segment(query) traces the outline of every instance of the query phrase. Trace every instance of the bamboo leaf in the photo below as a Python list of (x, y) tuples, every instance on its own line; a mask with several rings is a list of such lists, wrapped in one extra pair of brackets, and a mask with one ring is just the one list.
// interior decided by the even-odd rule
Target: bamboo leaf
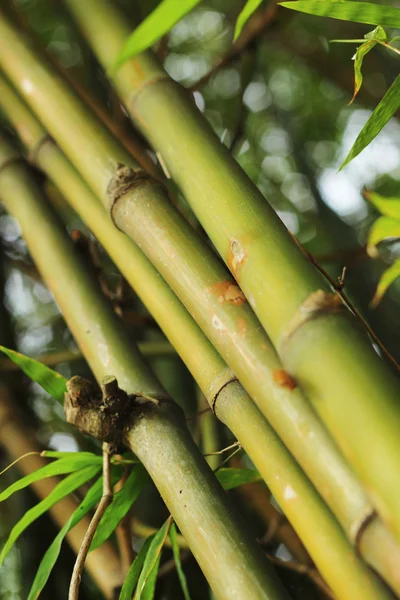
[(100, 522), (90, 548), (91, 552), (103, 544), (110, 536), (116, 528), (123, 517), (127, 514), (131, 507), (138, 497), (148, 480), (148, 476), (146, 471), (142, 465), (137, 465), (132, 471), (121, 489), (114, 495), (112, 503), (108, 506)]
[(340, 168), (341, 170), (368, 146), (368, 145), (378, 134), (388, 122), (400, 106), (400, 75), (399, 75), (384, 96), (366, 123), (358, 136), (349, 153)]
[(307, 0), (305, 1), (300, 1), (280, 2), (281, 6), (300, 12), (318, 16), (329, 17), (342, 20), (367, 24), (400, 28), (400, 9), (388, 6), (380, 5), (373, 3), (336, 0)]
[(238, 16), (236, 21), (234, 33), (234, 41), (238, 38), (245, 25), (251, 16), (261, 4), (263, 0), (248, 0)]
[(25, 372), (28, 377), (37, 383), (47, 392), (59, 402), (63, 405), (64, 401), (64, 394), (66, 391), (66, 384), (67, 380), (61, 375), (40, 362), (35, 360), (20, 353), (0, 345), (0, 350), (4, 353)]
[(125, 579), (123, 586), (120, 593), (119, 600), (132, 600), (133, 593), (138, 581), (140, 574), (142, 570), (145, 559), (150, 546), (156, 534), (153, 534), (146, 539), (139, 552), (132, 564)]
[(217, 478), (222, 486), (226, 490), (230, 490), (240, 486), (244, 484), (262, 481), (262, 478), (256, 470), (236, 468), (220, 468), (216, 473)]
[(143, 600), (142, 594), (146, 584), (153, 570), (156, 570), (164, 543), (169, 531), (172, 521), (171, 515), (156, 534), (152, 540), (145, 558), (142, 570), (139, 579), (134, 599), (137, 600)]
[(53, 505), (85, 483), (99, 472), (101, 467), (92, 465), (78, 471), (69, 475), (58, 484), (47, 497), (25, 513), (24, 515), (13, 528), (0, 554), (0, 565), (1, 565), (12, 547), (18, 538), (29, 525), (53, 506)]
[[(100, 500), (102, 494), (103, 484), (102, 475), (92, 486), (87, 493), (84, 499), (59, 532), (47, 550), (43, 557), (35, 576), (35, 578), (28, 596), (28, 600), (36, 600), (44, 587), (59, 555), (62, 543), (65, 537), (68, 533), (87, 513), (93, 509)], [(111, 476), (111, 482), (113, 486), (121, 477), (123, 470), (121, 467), (114, 467)]]
[(364, 191), (363, 194), (366, 199), (375, 206), (378, 211), (382, 214), (388, 217), (395, 219), (400, 220), (400, 198), (396, 197), (384, 197), (379, 194), (375, 192), (369, 191)]
[(48, 450), (44, 450), (39, 454), (43, 457), (48, 458), (55, 458), (59, 459), (68, 458), (72, 458), (77, 457), (78, 453), (80, 458), (87, 457), (89, 461), (94, 457), (101, 461), (101, 457), (91, 452), (83, 451), (76, 451), (64, 452)]
[(0, 495), (0, 502), (4, 501), (14, 493), (25, 488), (35, 481), (53, 476), (61, 475), (77, 471), (89, 466), (96, 466), (100, 467), (102, 463), (102, 458), (95, 455), (88, 456), (89, 453), (74, 452), (75, 456), (73, 456), (55, 461), (18, 480), (3, 491)]
[(378, 284), (377, 289), (373, 298), (371, 302), (371, 307), (376, 307), (379, 303), (389, 287), (396, 279), (400, 277), (400, 258), (399, 258), (384, 272)]
[(400, 220), (393, 219), (389, 217), (383, 216), (375, 221), (369, 232), (367, 243), (367, 252), (372, 256), (376, 256), (376, 248), (377, 244), (386, 239), (400, 237)]
[(153, 600), (155, 595), (155, 591), (160, 563), (161, 558), (161, 554), (159, 554), (156, 562), (147, 580), (142, 592), (141, 597), (140, 595), (141, 600)]
[(125, 43), (115, 62), (113, 69), (115, 70), (126, 61), (154, 44), (164, 35), (179, 21), (198, 4), (202, 0), (163, 0), (155, 9), (133, 32), (128, 38)]
[(171, 542), (172, 550), (177, 572), (178, 576), (181, 586), (183, 594), (185, 600), (190, 600), (190, 596), (187, 584), (187, 580), (182, 567), (180, 556), (180, 550), (177, 538), (177, 532), (175, 523), (173, 522), (170, 528), (169, 535)]
[(362, 71), (361, 72), (363, 60), (367, 53), (375, 47), (378, 42), (374, 40), (369, 40), (357, 48), (356, 53), (354, 59), (354, 69), (355, 75), (354, 92), (350, 104), (353, 103), (362, 85), (363, 78)]

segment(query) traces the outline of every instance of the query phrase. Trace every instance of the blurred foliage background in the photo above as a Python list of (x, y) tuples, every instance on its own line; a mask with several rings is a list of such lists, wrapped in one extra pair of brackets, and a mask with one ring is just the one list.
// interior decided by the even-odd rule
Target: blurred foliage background
[[(348, 106), (353, 90), (353, 57), (355, 46), (328, 43), (333, 38), (361, 38), (371, 27), (302, 15), (282, 9), (264, 11), (261, 30), (238, 55), (213, 71), (222, 59), (231, 53), (234, 22), (244, 3), (240, 0), (204, 0), (162, 39), (157, 49), (169, 74), (184, 86), (193, 88), (195, 101), (223, 144), (227, 145), (291, 231), (335, 279), (346, 265), (346, 291), (392, 354), (400, 360), (400, 280), (393, 284), (375, 310), (369, 306), (381, 274), (400, 252), (400, 242), (395, 240), (380, 245), (378, 257), (371, 259), (364, 250), (368, 231), (378, 212), (362, 198), (363, 187), (388, 195), (399, 195), (400, 171), (400, 123), (393, 118), (374, 142), (342, 172), (336, 172), (368, 116), (398, 74), (398, 56), (379, 46), (364, 60), (364, 84), (355, 103)], [(0, 343), (35, 357), (63, 352), (55, 366), (62, 374), (90, 376), (58, 308), (31, 261), (17, 223), (0, 208), (0, 235), (2, 258), (0, 262)], [(130, 130), (131, 125), (95, 60), (59, 0), (2, 0), (5, 9), (18, 18), (21, 28), (30, 27), (39, 40), (72, 76), (90, 89), (107, 108), (115, 121)], [(162, 334), (75, 214), (71, 212), (58, 193), (37, 174), (62, 212), (65, 222), (85, 255), (96, 256), (95, 265), (104, 287), (136, 340), (150, 343), (163, 341)], [(16, 371), (7, 371), (7, 361), (0, 359), (0, 378), (11, 387), (19, 412), (42, 446), (62, 451), (87, 448), (94, 443), (80, 436), (65, 423), (60, 406)], [(45, 516), (22, 537), (0, 573), (0, 600), (23, 600), (41, 557), (57, 530)], [(172, 353), (156, 354), (150, 359), (163, 383), (190, 416), (204, 406), (194, 384), (181, 361)], [(231, 440), (230, 434), (208, 414), (190, 420), (194, 434), (207, 452), (226, 446)], [(41, 598), (64, 598), (74, 558), (67, 545)], [(0, 537), (5, 539), (16, 519), (36, 501), (29, 491), (18, 496), (18, 502), (0, 506)], [(136, 509), (141, 520), (158, 527), (166, 513), (154, 489), (150, 488)], [(210, 598), (207, 586), (193, 559), (185, 558), (192, 598)], [(145, 17), (158, 2), (154, 0), (117, 0), (133, 23)], [(266, 534), (266, 525), (259, 510), (244, 502), (244, 495), (236, 491), (233, 498), (241, 504), (259, 539)], [(285, 571), (284, 575), (296, 597), (313, 599), (317, 593), (305, 577)], [(180, 598), (176, 575), (172, 572), (162, 577), (159, 598)], [(268, 541), (267, 550), (284, 560), (291, 558), (284, 546)], [(82, 588), (82, 598), (100, 597), (87, 577)], [(1, 486), (6, 486), (19, 474), (15, 468), (2, 476)], [(9, 463), (6, 448), (0, 453), (0, 470)], [(248, 465), (248, 459), (242, 455), (242, 464)]]

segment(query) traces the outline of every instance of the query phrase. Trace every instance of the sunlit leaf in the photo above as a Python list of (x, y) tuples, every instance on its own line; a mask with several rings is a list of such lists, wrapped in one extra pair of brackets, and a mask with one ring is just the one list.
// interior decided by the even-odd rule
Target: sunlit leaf
[(350, 104), (354, 101), (362, 85), (363, 78), (361, 69), (362, 67), (363, 60), (366, 54), (375, 47), (378, 42), (374, 40), (369, 40), (356, 49), (356, 53), (354, 59), (354, 67), (355, 77), (354, 92)]
[(13, 528), (9, 536), (4, 545), (0, 555), (0, 565), (1, 565), (12, 547), (18, 538), (28, 526), (51, 508), (57, 502), (74, 491), (99, 473), (101, 467), (92, 465), (69, 475), (57, 484), (53, 490), (49, 493), (47, 497), (25, 513), (24, 515)]
[[(42, 560), (36, 573), (35, 578), (28, 596), (28, 600), (36, 600), (47, 582), (49, 576), (58, 558), (63, 540), (68, 533), (84, 516), (96, 506), (100, 500), (103, 490), (103, 479), (102, 475), (92, 486), (87, 493), (84, 499), (65, 524), (59, 532), (47, 550)], [(113, 467), (111, 478), (112, 486), (121, 478), (123, 467)]]
[(152, 46), (155, 43), (164, 35), (179, 21), (198, 4), (202, 0), (163, 0), (155, 9), (133, 32), (126, 41), (114, 64), (114, 70), (130, 58)]
[(258, 472), (254, 470), (250, 469), (234, 468), (220, 468), (216, 473), (217, 478), (225, 490), (230, 490), (240, 486), (244, 484), (256, 482), (262, 480), (262, 479)]
[(367, 253), (375, 257), (377, 244), (386, 239), (393, 238), (400, 238), (400, 220), (396, 220), (389, 217), (382, 216), (375, 221), (369, 232), (368, 238)]
[(155, 536), (155, 533), (146, 539), (141, 548), (138, 554), (132, 564), (129, 570), (120, 593), (119, 600), (132, 600), (133, 593), (138, 581), (140, 574), (142, 570), (145, 559), (150, 546)]
[(121, 489), (114, 496), (112, 502), (107, 508), (100, 522), (95, 534), (94, 538), (90, 547), (91, 552), (103, 544), (110, 536), (116, 528), (121, 520), (128, 512), (131, 507), (138, 497), (149, 478), (146, 471), (142, 465), (137, 465), (132, 471)]
[(364, 35), (365, 39), (372, 40), (383, 41), (387, 41), (387, 35), (385, 31), (382, 26), (378, 26), (373, 30)]
[(178, 576), (181, 586), (183, 594), (185, 600), (191, 600), (187, 584), (187, 580), (182, 567), (180, 556), (180, 550), (178, 542), (177, 533), (175, 523), (172, 523), (170, 528), (169, 535), (171, 542), (172, 550), (176, 568)]
[(234, 41), (238, 38), (245, 25), (251, 16), (261, 4), (263, 0), (248, 0), (238, 16), (236, 21), (234, 33)]
[(65, 451), (65, 452), (49, 450), (45, 450), (40, 453), (41, 457), (50, 458), (56, 458), (60, 459), (67, 458), (75, 458), (79, 455), (80, 459), (86, 457), (90, 460), (94, 457), (100, 461), (103, 459), (99, 456), (92, 452), (82, 451), (76, 452), (78, 451)]
[(379, 212), (388, 217), (395, 219), (400, 220), (400, 197), (384, 197), (377, 193), (372, 191), (364, 191), (363, 195), (368, 201), (374, 205)]
[(61, 475), (77, 471), (89, 466), (96, 466), (100, 467), (102, 463), (102, 458), (93, 454), (88, 456), (89, 453), (84, 453), (76, 452), (74, 456), (69, 457), (55, 461), (21, 478), (5, 489), (0, 495), (0, 502), (5, 500), (14, 493), (25, 488), (36, 481), (53, 476)]
[(376, 307), (379, 303), (389, 287), (393, 283), (400, 277), (400, 258), (399, 258), (384, 272), (378, 284), (376, 292), (371, 302), (371, 307)]
[(26, 356), (20, 353), (0, 345), (0, 350), (4, 353), (26, 373), (30, 379), (37, 383), (47, 392), (59, 402), (62, 404), (64, 403), (64, 394), (66, 391), (66, 386), (67, 380), (61, 375), (40, 362)]
[(152, 540), (145, 558), (142, 571), (141, 571), (135, 595), (135, 600), (143, 600), (142, 593), (149, 578), (154, 568), (157, 569), (157, 566), (165, 540), (167, 537), (172, 521), (172, 517), (169, 517), (157, 533)]
[(400, 75), (399, 75), (384, 96), (362, 129), (350, 151), (340, 168), (342, 169), (352, 160), (362, 152), (365, 148), (378, 134), (388, 122), (400, 106)]
[(333, 0), (298, 0), (300, 1), (281, 2), (281, 6), (300, 12), (318, 16), (329, 17), (342, 20), (367, 24), (400, 28), (400, 9), (388, 6), (378, 5), (374, 3)]

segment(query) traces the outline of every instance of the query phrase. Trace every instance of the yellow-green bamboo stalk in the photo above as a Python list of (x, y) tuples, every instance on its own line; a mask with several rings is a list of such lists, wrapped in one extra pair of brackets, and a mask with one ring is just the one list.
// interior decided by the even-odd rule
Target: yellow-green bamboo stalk
[[(1, 103), (18, 132), (24, 134), (30, 154), (35, 156), (36, 163), (59, 187), (69, 202), (107, 250), (115, 263), (152, 313), (195, 377), (211, 405), (215, 404), (217, 415), (235, 434), (252, 459), (295, 528), (299, 533), (318, 567), (338, 597), (354, 597), (355, 590), (349, 591), (349, 581), (354, 581), (350, 572), (346, 578), (337, 574), (354, 570), (354, 555), (350, 561), (349, 547), (344, 544), (330, 513), (298, 466), (257, 410), (214, 349), (168, 286), (130, 239), (115, 229), (103, 208), (52, 141), (42, 142), (46, 130), (37, 131), (38, 124), (27, 108), (1, 77), (0, 90)], [(392, 562), (387, 561), (387, 554), (400, 558), (400, 553), (391, 535), (378, 519), (374, 535), (370, 536), (371, 526), (367, 525), (363, 531), (363, 555), (395, 588), (400, 589), (397, 572)], [(358, 483), (349, 478), (352, 493), (367, 501)], [(331, 554), (326, 559), (326, 541), (330, 538)], [(342, 467), (339, 458), (336, 474), (340, 477)], [(297, 496), (296, 503), (288, 491), (293, 490)]]
[(131, 448), (141, 460), (153, 479), (217, 597), (224, 599), (251, 597), (263, 599), (284, 599), (287, 595), (254, 541), (249, 537), (245, 527), (195, 445), (186, 427), (179, 408), (168, 399), (164, 390), (125, 333), (123, 326), (101, 293), (97, 283), (83, 266), (55, 213), (47, 205), (30, 172), (5, 140), (0, 140), (0, 195), (7, 208), (19, 222), (24, 238), (39, 269), (59, 303), (70, 329), (98, 380), (111, 374), (118, 378), (123, 389), (132, 394), (144, 393), (157, 400), (136, 406), (135, 418), (129, 422), (129, 431), (123, 430)]
[[(144, 53), (127, 62), (115, 76), (115, 83), (134, 121), (162, 157), (171, 175), (181, 188), (193, 210), (237, 280), (276, 347), (287, 371), (297, 379), (365, 484), (378, 510), (400, 538), (400, 512), (397, 505), (400, 492), (400, 453), (398, 432), (400, 428), (399, 383), (395, 375), (380, 359), (354, 317), (343, 307), (326, 282), (295, 243), (279, 219), (254, 185), (215, 136), (185, 91), (168, 77), (151, 53)], [(104, 67), (110, 70), (130, 31), (129, 26), (109, 0), (67, 0), (68, 5), (81, 26)]]

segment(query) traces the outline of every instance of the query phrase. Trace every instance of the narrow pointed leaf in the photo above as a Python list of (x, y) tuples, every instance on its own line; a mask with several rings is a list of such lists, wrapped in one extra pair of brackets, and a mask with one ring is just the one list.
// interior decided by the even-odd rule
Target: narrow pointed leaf
[(76, 452), (75, 455), (67, 458), (58, 460), (51, 463), (22, 478), (15, 482), (3, 491), (0, 495), (0, 502), (5, 500), (14, 493), (25, 488), (35, 481), (53, 476), (61, 475), (77, 471), (89, 466), (96, 466), (100, 467), (102, 463), (102, 457), (94, 455), (88, 456), (86, 452), (82, 457), (80, 452)]
[(157, 580), (160, 563), (161, 558), (161, 554), (159, 554), (156, 562), (147, 580), (140, 597), (143, 600), (154, 600)]
[(367, 252), (373, 256), (376, 254), (376, 248), (377, 244), (386, 239), (393, 238), (400, 238), (400, 220), (393, 219), (389, 217), (383, 216), (375, 221), (369, 232), (367, 244)]
[(379, 303), (389, 287), (393, 283), (400, 277), (400, 259), (399, 257), (383, 274), (380, 280), (374, 297), (371, 302), (371, 307), (376, 307)]
[(251, 16), (261, 4), (263, 0), (248, 0), (238, 16), (236, 21), (234, 33), (234, 41), (238, 38), (245, 25)]
[[(59, 532), (47, 550), (42, 560), (36, 573), (35, 578), (28, 596), (28, 600), (36, 600), (46, 584), (49, 576), (56, 562), (60, 552), (62, 543), (68, 533), (83, 517), (97, 505), (101, 498), (103, 485), (102, 475), (92, 486), (87, 493), (84, 499)], [(111, 476), (111, 482), (113, 486), (121, 477), (123, 470), (121, 467), (114, 467)]]
[(100, 466), (90, 466), (75, 473), (69, 475), (57, 485), (47, 497), (25, 513), (24, 515), (13, 528), (0, 554), (0, 565), (1, 565), (12, 547), (18, 538), (28, 526), (53, 506), (57, 502), (74, 491), (100, 472)]
[(373, 3), (335, 0), (310, 0), (300, 1), (281, 2), (281, 6), (300, 12), (318, 16), (329, 17), (342, 20), (367, 24), (400, 28), (400, 9), (389, 6), (379, 5)]
[(354, 62), (355, 81), (354, 88), (354, 92), (350, 104), (354, 101), (362, 85), (363, 78), (361, 68), (362, 70), (362, 66), (363, 60), (367, 53), (375, 47), (378, 42), (374, 40), (369, 40), (361, 45), (356, 51)]
[(348, 163), (361, 153), (378, 134), (388, 122), (400, 106), (400, 75), (399, 75), (384, 96), (362, 129), (350, 151), (340, 168), (341, 171)]
[(100, 522), (91, 545), (90, 550), (91, 552), (103, 544), (110, 536), (116, 528), (121, 520), (128, 512), (133, 504), (136, 500), (149, 479), (146, 471), (142, 465), (137, 465), (133, 469), (122, 488), (114, 495), (112, 503), (108, 506)]
[(86, 456), (90, 461), (94, 457), (101, 461), (103, 459), (94, 453), (85, 451), (78, 451), (80, 452), (74, 451), (66, 452), (47, 450), (43, 450), (40, 455), (46, 458), (55, 458), (59, 459), (68, 458), (73, 458), (78, 456), (83, 459)]
[(173, 518), (169, 517), (160, 529), (155, 535), (151, 543), (145, 558), (144, 564), (139, 579), (135, 596), (135, 600), (143, 600), (142, 593), (147, 582), (152, 572), (157, 566), (165, 540), (168, 535), (169, 529)]
[(155, 43), (200, 2), (200, 0), (163, 0), (155, 9), (133, 32), (126, 41), (122, 49), (115, 62), (114, 69), (116, 69), (125, 61), (150, 47)]
[(131, 600), (141, 572), (142, 570), (145, 559), (150, 546), (155, 536), (155, 533), (146, 539), (141, 548), (138, 554), (132, 564), (129, 570), (120, 593), (119, 600)]
[(395, 219), (400, 220), (400, 197), (385, 197), (375, 192), (369, 191), (364, 191), (363, 195), (369, 202), (373, 204), (380, 213), (388, 217)]
[(177, 532), (175, 523), (172, 523), (170, 528), (169, 535), (171, 542), (172, 550), (177, 572), (178, 576), (181, 586), (183, 594), (185, 600), (191, 600), (187, 584), (187, 580), (182, 567), (180, 556), (180, 550), (177, 537)]
[(220, 468), (216, 473), (217, 478), (222, 486), (226, 490), (230, 490), (240, 486), (244, 484), (256, 482), (263, 480), (256, 470), (249, 469), (233, 468)]
[(15, 351), (0, 345), (0, 350), (4, 353), (15, 363), (22, 369), (29, 378), (39, 384), (42, 388), (63, 405), (64, 401), (64, 394), (66, 391), (66, 378), (61, 375), (40, 362)]

